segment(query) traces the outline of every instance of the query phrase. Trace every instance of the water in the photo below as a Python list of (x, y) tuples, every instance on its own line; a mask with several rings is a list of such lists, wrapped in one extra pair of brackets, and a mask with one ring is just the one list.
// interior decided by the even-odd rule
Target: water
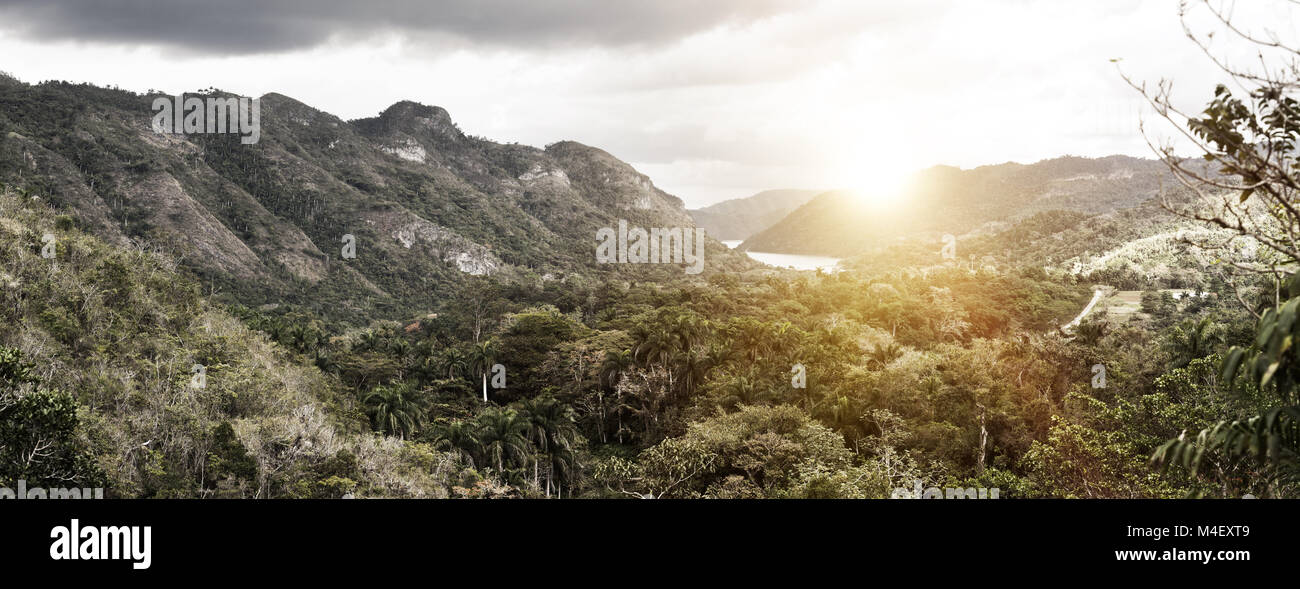
[[(818, 270), (823, 269), (833, 272), (840, 259), (832, 257), (765, 252), (747, 251), (747, 255), (752, 259), (773, 266), (792, 268), (798, 270)], [(723, 243), (730, 248), (736, 248), (744, 240), (724, 240)]]

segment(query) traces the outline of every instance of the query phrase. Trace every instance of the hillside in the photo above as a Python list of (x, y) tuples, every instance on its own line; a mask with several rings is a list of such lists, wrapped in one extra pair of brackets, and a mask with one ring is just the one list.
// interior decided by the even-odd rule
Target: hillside
[[(430, 296), (453, 292), (470, 277), (488, 275), (504, 283), (531, 284), (577, 272), (637, 276), (681, 276), (681, 268), (596, 264), (593, 254), (595, 230), (625, 220), (644, 227), (694, 227), (680, 200), (656, 188), (648, 178), (602, 150), (568, 141), (541, 148), (491, 142), (462, 133), (444, 109), (407, 102), (396, 103), (376, 117), (348, 122), (277, 93), (261, 98), (261, 142), (243, 146), (236, 135), (162, 135), (150, 129), (152, 96), (90, 86), (55, 83), (28, 85), (8, 79), (0, 81), (0, 180), (42, 196), (70, 213), (82, 227), (111, 244), (141, 243), (173, 253), (200, 278), (206, 291), (243, 304), (292, 303), (356, 323), (376, 314), (398, 316), (427, 304)], [(706, 271), (752, 267), (752, 263), (710, 239)], [(344, 235), (355, 236), (356, 259), (341, 258)]]
[(702, 208), (688, 211), (697, 225), (719, 240), (743, 240), (775, 224), (788, 214), (821, 192), (813, 190), (782, 189), (764, 191), (748, 197), (728, 200)]
[(1058, 210), (1100, 214), (1134, 206), (1155, 197), (1164, 179), (1166, 186), (1173, 184), (1164, 163), (1122, 156), (1093, 159), (1065, 156), (1028, 165), (1010, 163), (964, 170), (940, 166), (920, 172), (899, 201), (882, 206), (864, 204), (851, 192), (837, 191), (819, 195), (768, 229), (747, 239), (740, 249), (846, 257), (865, 252), (903, 236), (920, 233), (961, 235), (991, 222), (1018, 219), (1041, 211)]
[(0, 385), (0, 480), (105, 488), (108, 497), (295, 497), (338, 498), (349, 492), (357, 496), (446, 497), (464, 469), (453, 456), (435, 452), (426, 445), (373, 435), (354, 397), (334, 377), (306, 364), (201, 296), (196, 283), (177, 272), (175, 261), (166, 256), (109, 245), (72, 227), (72, 220), (34, 199), (0, 189)]

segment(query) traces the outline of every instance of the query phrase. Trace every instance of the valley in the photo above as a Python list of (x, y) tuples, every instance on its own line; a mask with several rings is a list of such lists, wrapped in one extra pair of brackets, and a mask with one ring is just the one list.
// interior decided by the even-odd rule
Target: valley
[(1221, 464), (1213, 474), (1176, 463), (1157, 472), (1152, 465), (1180, 432), (1266, 409), (1265, 397), (1227, 395), (1212, 381), (1226, 352), (1253, 339), (1250, 299), (1265, 306), (1274, 290), (1263, 276), (1233, 279), (1200, 262), (1233, 236), (1189, 224), (1170, 208), (1195, 202), (1187, 192), (1162, 189), (1170, 173), (1163, 162), (1124, 157), (1064, 158), (963, 170), (941, 167), (922, 172), (904, 198), (883, 211), (843, 191), (762, 193), (775, 198), (727, 203), (731, 216), (753, 207), (769, 217), (716, 241), (678, 199), (602, 150), (566, 141), (540, 148), (492, 143), (463, 133), (440, 108), (401, 101), (374, 118), (344, 121), (280, 95), (263, 96), (261, 141), (155, 133), (149, 127), (148, 96), (82, 85), (0, 83), (0, 226), (3, 230), (0, 367), (9, 414), (39, 400), (63, 408), (49, 424), (9, 420), (14, 435), (58, 448), (47, 459), (5, 472), (32, 481), (103, 485), (111, 497), (885, 498), (911, 486), (999, 489), (999, 497), (1164, 497), (1277, 492), (1246, 463)]
[[(385, 2), (0, 0), (0, 498), (7, 535), (0, 565), (31, 579), (102, 583), (117, 573), (144, 587), (204, 576), (234, 583), (335, 583), (358, 569), (369, 584), (437, 581), (436, 567), (488, 572), (497, 582), (527, 584), (571, 570), (604, 585), (626, 578), (773, 577), (863, 560), (966, 582), (1049, 562), (1106, 581), (1203, 582), (1210, 573), (1246, 580), (1289, 564), (1287, 500), (1300, 499), (1300, 96), (1300, 0), (667, 1), (395, 0)], [(835, 542), (849, 525), (886, 530), (865, 541)], [(554, 570), (501, 564), (524, 555)], [(962, 537), (963, 549), (925, 552)]]

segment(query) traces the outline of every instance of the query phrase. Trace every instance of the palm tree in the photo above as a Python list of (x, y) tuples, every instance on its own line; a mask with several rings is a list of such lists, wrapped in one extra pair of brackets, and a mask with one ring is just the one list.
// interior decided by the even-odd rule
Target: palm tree
[(376, 332), (371, 329), (366, 329), (357, 337), (357, 348), (361, 351), (373, 351), (377, 349), (382, 342), (381, 338)]
[(302, 322), (297, 322), (288, 329), (289, 342), (291, 347), (300, 352), (305, 353), (312, 350), (317, 345), (318, 339), (318, 333)]
[(539, 478), (539, 454), (547, 453), (547, 443), (549, 439), (549, 432), (556, 426), (548, 407), (555, 402), (553, 398), (547, 399), (539, 397), (523, 401), (520, 405), (524, 418), (528, 425), (529, 432), (528, 437), (540, 451), (533, 456), (534, 468), (534, 487), (540, 487)]
[(620, 352), (606, 351), (600, 370), (601, 383), (613, 389), (621, 378), (624, 371), (631, 367), (634, 361), (632, 352), (626, 349)]
[(882, 368), (888, 365), (901, 356), (903, 352), (901, 347), (892, 341), (887, 344), (882, 345), (878, 343), (874, 345), (873, 349), (869, 354), (869, 364), (877, 366)]
[(734, 377), (722, 388), (727, 394), (725, 401), (728, 407), (733, 408), (739, 405), (752, 405), (760, 398), (760, 390), (752, 372), (745, 375), (738, 375)]
[(434, 429), (433, 438), (434, 447), (439, 450), (454, 452), (466, 458), (472, 468), (474, 464), (474, 454), (480, 447), (477, 424), (463, 420), (456, 420), (448, 424), (438, 426)]
[(642, 332), (643, 337), (634, 348), (634, 358), (647, 364), (656, 363), (665, 366), (676, 348), (676, 337), (668, 330), (661, 327), (656, 327)]
[(672, 333), (676, 337), (678, 349), (688, 352), (704, 339), (710, 324), (693, 313), (678, 315), (673, 322)]
[(691, 396), (712, 368), (710, 354), (706, 351), (697, 349), (676, 353), (674, 360), (680, 391), (685, 396)]
[(719, 343), (711, 344), (707, 350), (705, 363), (711, 368), (719, 367), (728, 362), (732, 356), (732, 340), (726, 339)]
[(759, 322), (753, 321), (741, 327), (739, 342), (751, 363), (766, 355), (770, 350), (772, 339), (769, 334), (766, 325)]
[[(630, 350), (626, 349), (620, 352), (607, 351), (600, 369), (601, 382), (619, 395), (618, 406), (616, 410), (618, 417), (618, 432), (620, 444), (622, 442), (622, 414), (621, 391), (618, 386), (626, 370), (630, 369), (634, 363), (634, 357)], [(606, 411), (603, 393), (599, 396), (600, 404), (602, 441), (604, 437), (606, 419)]]
[(798, 343), (796, 339), (798, 336), (798, 332), (789, 321), (782, 321), (771, 328), (771, 333), (769, 346), (773, 354), (778, 357), (783, 357), (789, 352), (796, 348)]
[(1214, 325), (1209, 317), (1205, 317), (1198, 320), (1188, 319), (1179, 324), (1173, 331), (1165, 343), (1166, 350), (1170, 353), (1175, 367), (1179, 368), (1187, 366), (1192, 360), (1204, 357), (1212, 353), (1216, 344), (1222, 341), (1222, 334)]
[(527, 436), (529, 429), (529, 423), (519, 416), (515, 409), (509, 408), (490, 407), (484, 410), (477, 418), (479, 447), (482, 454), (495, 465), (499, 474), (505, 476), (506, 460), (511, 459), (523, 459), (527, 456), (529, 444)]
[(825, 424), (846, 434), (861, 428), (860, 420), (863, 413), (859, 403), (855, 400), (846, 396), (839, 396), (818, 408), (818, 416)]
[(424, 357), (422, 358), (417, 358), (413, 367), (413, 373), (417, 381), (420, 385), (424, 385), (435, 379), (440, 372), (435, 358), (429, 357)]
[[(546, 491), (549, 497), (554, 474), (554, 453), (565, 452), (577, 434), (574, 412), (571, 407), (548, 395), (531, 399), (522, 403), (521, 408), (529, 429), (529, 436), (534, 442), (541, 453), (551, 458), (551, 465), (548, 469)], [(540, 487), (538, 480), (540, 456), (534, 456), (534, 484)]]
[(389, 385), (382, 385), (374, 388), (363, 397), (362, 401), (376, 429), (391, 435), (397, 435), (404, 439), (414, 432), (423, 420), (423, 410), (411, 386), (403, 383)]
[(389, 347), (391, 354), (397, 358), (399, 362), (405, 359), (412, 351), (412, 346), (409, 341), (404, 338), (400, 337), (390, 342)]
[(474, 346), (471, 351), (469, 360), (470, 370), (481, 377), (483, 400), (484, 404), (488, 402), (487, 389), (487, 381), (486, 377), (496, 362), (496, 357), (498, 354), (498, 350), (496, 346), (495, 339), (490, 339)]
[[(550, 470), (551, 474), (548, 480), (547, 495), (549, 496), (551, 479), (557, 479), (557, 498), (563, 498), (564, 482), (573, 480), (572, 473), (577, 467), (576, 455), (566, 446), (554, 449), (549, 455), (550, 461)], [(572, 494), (572, 484), (569, 492)]]
[(458, 349), (453, 347), (448, 347), (439, 353), (437, 358), (440, 371), (445, 374), (447, 378), (452, 379), (456, 378), (462, 375), (467, 367), (466, 355)]
[(433, 338), (429, 338), (422, 341), (418, 341), (414, 346), (414, 353), (417, 358), (422, 360), (435, 358), (439, 350), (437, 340)]

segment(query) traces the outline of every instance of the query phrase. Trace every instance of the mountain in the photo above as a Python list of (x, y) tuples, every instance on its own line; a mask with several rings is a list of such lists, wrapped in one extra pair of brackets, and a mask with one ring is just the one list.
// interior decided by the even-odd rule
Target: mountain
[[(539, 148), (493, 142), (463, 133), (443, 108), (403, 101), (372, 118), (347, 121), (277, 93), (262, 97), (260, 142), (245, 146), (235, 134), (160, 135), (151, 129), (153, 95), (57, 82), (29, 85), (7, 78), (0, 81), (0, 181), (20, 187), (71, 213), (82, 228), (111, 244), (158, 248), (179, 257), (183, 266), (199, 277), (206, 291), (244, 304), (291, 303), (337, 318), (358, 321), (375, 315), (398, 316), (458, 290), (471, 276), (488, 276), (509, 283), (536, 284), (575, 273), (628, 278), (682, 277), (681, 267), (595, 263), (595, 232), (625, 219), (634, 227), (695, 227), (680, 199), (656, 188), (650, 179), (604, 151), (570, 141)], [(709, 239), (707, 271), (752, 267), (752, 262)], [(354, 242), (356, 258), (342, 257), (348, 235)], [(193, 97), (230, 96), (213, 90)]]
[(941, 165), (918, 173), (897, 202), (875, 204), (850, 191), (837, 191), (820, 194), (771, 227), (747, 239), (738, 249), (847, 257), (856, 255), (910, 234), (961, 235), (993, 223), (1005, 223), (1043, 211), (1056, 210), (1100, 214), (1131, 207), (1155, 197), (1161, 188), (1176, 184), (1163, 162), (1117, 155), (1095, 159), (1069, 156), (1028, 164), (1008, 163), (965, 170)]
[(789, 213), (821, 192), (814, 190), (782, 189), (763, 191), (748, 197), (728, 200), (702, 208), (688, 211), (698, 226), (706, 230), (708, 234), (720, 240), (743, 240), (775, 224)]

